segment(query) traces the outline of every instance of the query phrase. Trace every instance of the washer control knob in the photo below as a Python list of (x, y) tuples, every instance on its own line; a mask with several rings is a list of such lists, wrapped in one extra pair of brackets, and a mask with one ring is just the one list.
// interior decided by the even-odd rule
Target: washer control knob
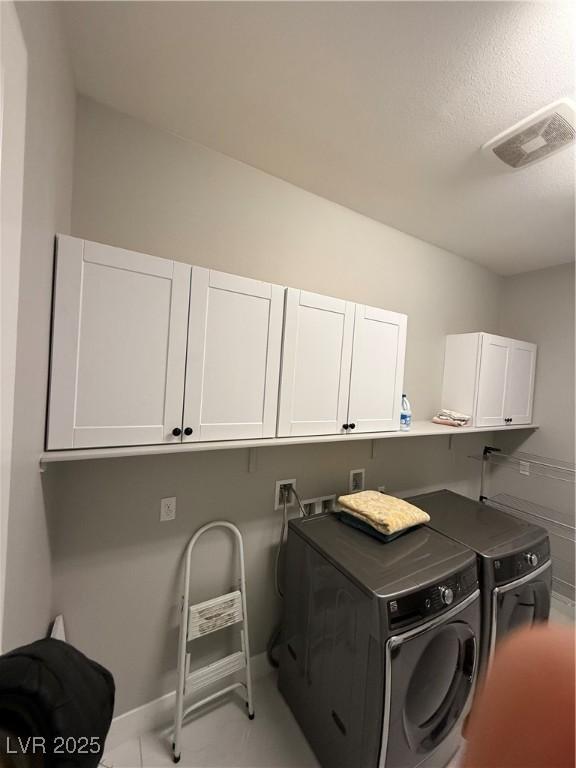
[(524, 556), (526, 561), (529, 565), (533, 567), (537, 566), (539, 561), (538, 558), (537, 554), (528, 552)]
[(452, 589), (448, 587), (440, 587), (440, 595), (442, 602), (446, 605), (451, 605), (454, 598), (454, 594)]

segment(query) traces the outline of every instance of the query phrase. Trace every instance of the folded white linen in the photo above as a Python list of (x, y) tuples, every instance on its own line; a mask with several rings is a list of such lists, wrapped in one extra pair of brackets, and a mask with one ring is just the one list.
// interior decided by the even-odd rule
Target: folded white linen
[(471, 419), (471, 415), (464, 414), (453, 410), (447, 409), (440, 409), (437, 415), (440, 418), (444, 418), (459, 422), (466, 423)]
[(460, 412), (448, 409), (440, 409), (436, 415), (432, 419), (433, 423), (442, 424), (446, 426), (450, 426), (459, 427), (467, 425), (471, 419), (469, 415), (461, 413)]
[(432, 418), (432, 422), (446, 426), (461, 427), (466, 426), (466, 422), (458, 421), (454, 420), (443, 417), (436, 416)]

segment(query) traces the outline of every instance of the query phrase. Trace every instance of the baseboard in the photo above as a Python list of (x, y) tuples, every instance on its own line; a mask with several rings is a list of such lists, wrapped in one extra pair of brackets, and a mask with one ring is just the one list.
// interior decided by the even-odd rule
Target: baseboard
[(66, 634), (65, 630), (64, 617), (60, 614), (55, 618), (50, 631), (50, 637), (66, 642)]
[[(112, 722), (106, 741), (106, 752), (110, 751), (124, 742), (141, 734), (153, 730), (158, 730), (169, 726), (174, 714), (175, 699), (176, 693), (172, 691), (148, 703), (115, 717)], [(270, 673), (272, 669), (268, 661), (266, 653), (262, 653), (251, 658), (252, 678), (254, 682)], [(202, 697), (210, 692), (206, 687), (202, 692)]]

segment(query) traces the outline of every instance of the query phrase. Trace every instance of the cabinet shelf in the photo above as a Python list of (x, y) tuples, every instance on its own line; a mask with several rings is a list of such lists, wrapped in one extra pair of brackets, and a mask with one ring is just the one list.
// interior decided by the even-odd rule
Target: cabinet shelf
[(118, 458), (135, 456), (166, 455), (217, 450), (243, 449), (254, 449), (281, 446), (343, 442), (364, 440), (401, 439), (415, 437), (442, 436), (453, 437), (466, 434), (491, 433), (520, 430), (534, 430), (538, 428), (537, 424), (494, 427), (451, 427), (440, 425), (427, 421), (416, 421), (410, 431), (381, 432), (297, 437), (285, 437), (188, 443), (173, 445), (160, 444), (119, 447), (49, 451), (41, 454), (40, 461), (41, 466), (51, 463), (96, 459)]

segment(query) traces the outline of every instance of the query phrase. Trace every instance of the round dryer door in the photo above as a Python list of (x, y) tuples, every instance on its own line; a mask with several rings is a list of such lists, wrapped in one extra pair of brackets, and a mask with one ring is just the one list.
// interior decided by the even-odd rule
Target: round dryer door
[(498, 634), (503, 635), (522, 626), (530, 626), (537, 622), (546, 620), (549, 614), (550, 598), (548, 586), (540, 581), (524, 585), (499, 596), (498, 601)]
[(420, 763), (424, 757), (440, 748), (446, 748), (448, 759), (453, 750), (449, 747), (453, 740), (455, 750), (460, 733), (456, 726), (460, 724), (470, 702), (476, 674), (480, 621), (478, 595), (471, 604), (457, 612), (450, 611), (441, 623), (434, 620), (414, 634), (409, 632), (388, 642), (387, 650), (389, 663), (387, 702), (389, 711), (387, 739), (382, 740), (386, 750), (385, 761), (380, 761), (386, 768), (409, 767)]
[(543, 573), (533, 579), (524, 579), (495, 589), (493, 597), (493, 612), (491, 634), (491, 652), (493, 652), (495, 644), (511, 631), (521, 627), (528, 627), (540, 622), (545, 622), (548, 618), (550, 610), (551, 575), (548, 564)]

